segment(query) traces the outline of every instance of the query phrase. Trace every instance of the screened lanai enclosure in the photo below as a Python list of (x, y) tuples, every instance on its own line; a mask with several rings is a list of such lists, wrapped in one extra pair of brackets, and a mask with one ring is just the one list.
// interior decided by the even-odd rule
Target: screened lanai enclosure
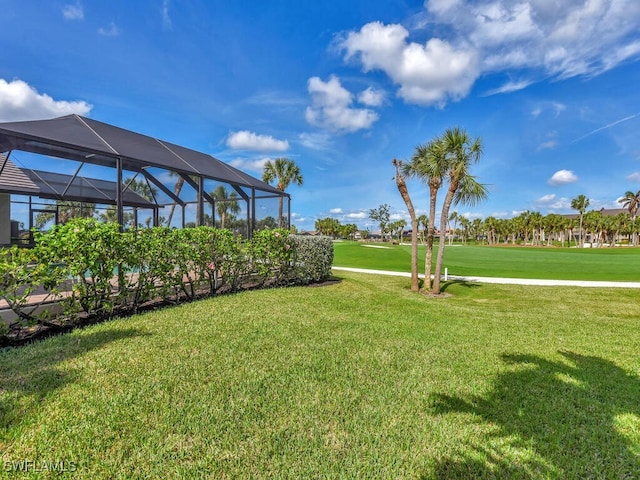
[(123, 229), (163, 225), (178, 228), (206, 225), (228, 228), (249, 238), (255, 229), (277, 226), (278, 206), (280, 199), (284, 202), (283, 225), (290, 226), (290, 196), (268, 184), (207, 154), (78, 115), (70, 115), (53, 119), (0, 123), (0, 245), (30, 243), (33, 229), (44, 230), (75, 216), (93, 217), (119, 223)]

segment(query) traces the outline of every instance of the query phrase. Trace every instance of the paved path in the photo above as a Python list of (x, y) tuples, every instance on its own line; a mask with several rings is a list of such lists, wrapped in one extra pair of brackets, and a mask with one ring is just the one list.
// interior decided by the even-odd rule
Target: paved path
[[(640, 288), (640, 282), (591, 281), (569, 280), (526, 279), (515, 278), (481, 277), (448, 275), (449, 280), (484, 283), (505, 284), (530, 285), (553, 286), (603, 287), (610, 288)], [(333, 266), (333, 270), (340, 270), (372, 274), (407, 277), (411, 277), (409, 272), (398, 272)], [(424, 278), (423, 273), (419, 277)]]

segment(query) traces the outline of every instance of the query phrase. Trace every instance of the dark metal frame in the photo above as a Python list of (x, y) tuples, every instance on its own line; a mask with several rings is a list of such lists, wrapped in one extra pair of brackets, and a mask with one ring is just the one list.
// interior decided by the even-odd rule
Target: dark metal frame
[[(82, 162), (75, 174), (74, 179), (85, 163), (115, 168), (117, 185), (115, 199), (118, 224), (123, 224), (123, 170), (141, 174), (160, 189), (183, 209), (183, 224), (185, 202), (171, 192), (165, 185), (149, 172), (148, 168), (159, 168), (175, 172), (196, 191), (198, 204), (196, 225), (204, 224), (204, 200), (210, 203), (215, 212), (215, 199), (204, 191), (204, 179), (229, 184), (247, 204), (247, 236), (251, 237), (256, 224), (256, 199), (287, 197), (288, 213), (287, 222), (290, 226), (290, 195), (234, 168), (209, 155), (94, 120), (76, 115), (71, 115), (53, 119), (22, 122), (0, 123), (0, 153), (9, 153), (14, 150), (23, 151)], [(153, 224), (157, 224), (157, 209)], [(250, 195), (242, 189), (249, 189)]]

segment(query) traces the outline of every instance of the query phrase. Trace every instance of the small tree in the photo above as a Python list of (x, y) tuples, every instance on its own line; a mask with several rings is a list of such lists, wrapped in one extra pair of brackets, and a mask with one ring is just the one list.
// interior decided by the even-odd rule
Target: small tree
[(380, 227), (381, 235), (383, 242), (384, 240), (385, 232), (386, 232), (390, 217), (390, 205), (386, 204), (381, 204), (378, 208), (370, 209), (369, 212), (369, 216), (372, 220), (377, 221)]

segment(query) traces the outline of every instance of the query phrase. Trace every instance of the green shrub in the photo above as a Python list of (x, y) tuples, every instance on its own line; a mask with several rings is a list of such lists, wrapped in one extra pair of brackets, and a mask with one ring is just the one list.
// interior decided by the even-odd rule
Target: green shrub
[(246, 245), (248, 256), (250, 260), (252, 273), (256, 273), (258, 277), (260, 285), (264, 285), (269, 279), (275, 285), (282, 284), (285, 280), (289, 280), (292, 269), (293, 249), (291, 241), (289, 240), (290, 234), (288, 230), (284, 229), (266, 229), (255, 232), (251, 239)]
[(113, 296), (118, 290), (118, 285), (113, 285), (112, 278), (124, 260), (122, 240), (118, 225), (113, 223), (101, 223), (92, 218), (75, 218), (64, 224), (55, 226), (49, 233), (37, 233), (35, 238), (40, 262), (50, 265), (61, 264), (68, 272), (72, 280), (72, 295), (65, 299), (65, 313), (73, 315), (81, 309), (90, 314), (110, 315), (113, 311), (115, 304)]
[(296, 272), (296, 276), (302, 283), (309, 283), (322, 281), (331, 277), (331, 269), (333, 261), (334, 253), (333, 243), (330, 237), (324, 236), (316, 237), (296, 235), (292, 235), (289, 237), (294, 249)]
[(124, 262), (123, 266), (130, 274), (120, 279), (126, 283), (120, 287), (121, 292), (128, 292), (128, 304), (135, 312), (141, 304), (158, 296), (164, 299), (176, 291), (172, 288), (169, 281), (174, 265), (169, 261), (166, 253), (170, 251), (171, 231), (168, 227), (158, 227), (150, 229), (140, 229), (130, 230), (122, 233), (124, 252), (123, 256)]
[[(6, 301), (10, 309), (17, 315), (19, 325), (34, 325), (40, 323), (47, 323), (49, 312), (40, 308), (46, 301), (56, 297), (58, 291), (58, 287), (65, 279), (65, 271), (42, 262), (36, 263), (38, 251), (23, 249), (14, 246), (7, 249), (2, 249), (0, 256), (0, 298)], [(35, 304), (30, 297), (38, 287), (43, 290), (42, 299)], [(5, 324), (0, 322), (2, 329), (5, 330)]]
[[(91, 218), (76, 218), (47, 232), (35, 234), (36, 246), (33, 250), (13, 248), (3, 250), (0, 256), (0, 298), (4, 299), (19, 318), (21, 325), (46, 322), (46, 313), (37, 313), (31, 297), (38, 287), (51, 297), (59, 298), (64, 310), (64, 318), (71, 320), (83, 311), (90, 315), (111, 316), (116, 308), (137, 311), (142, 304), (155, 298), (175, 302), (192, 299), (205, 292), (212, 296), (222, 289), (233, 292), (241, 288), (269, 285), (276, 286), (291, 283), (301, 284), (321, 281), (330, 277), (333, 258), (333, 243), (329, 237), (308, 237), (290, 234), (287, 229), (266, 229), (255, 232), (251, 240), (246, 241), (229, 230), (203, 226), (179, 230), (161, 227), (120, 232), (117, 224), (105, 224)], [(58, 296), (62, 282), (71, 287), (70, 296)]]

